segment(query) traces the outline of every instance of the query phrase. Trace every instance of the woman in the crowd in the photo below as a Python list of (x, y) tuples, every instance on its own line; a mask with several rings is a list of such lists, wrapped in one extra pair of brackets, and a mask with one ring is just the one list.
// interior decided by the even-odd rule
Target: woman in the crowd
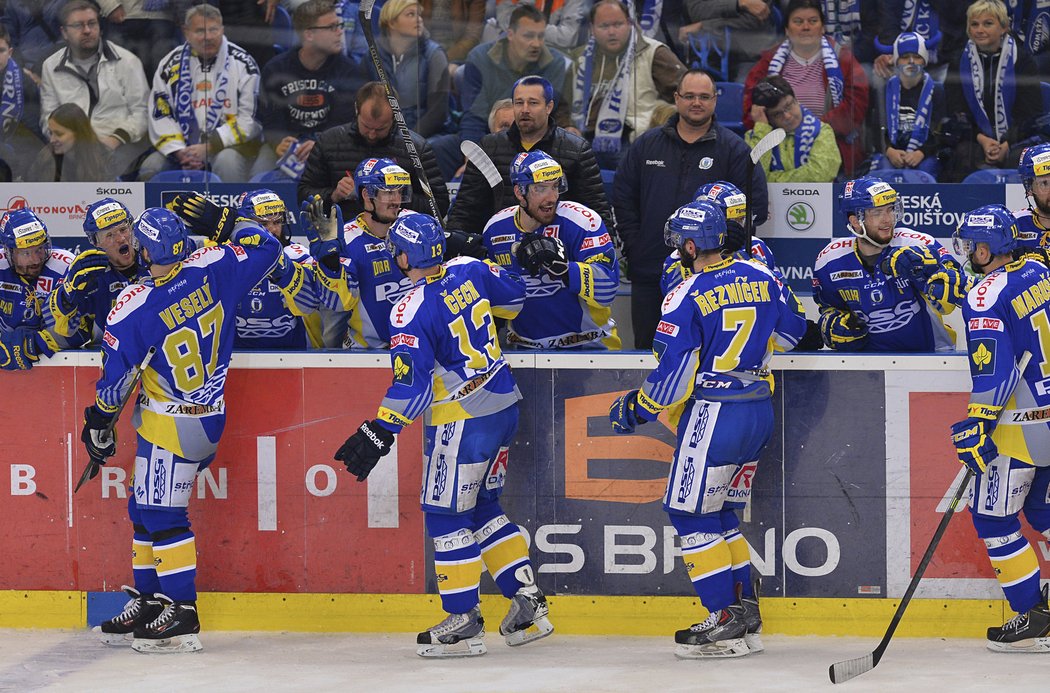
[(42, 148), (25, 175), (25, 180), (33, 182), (86, 182), (114, 180), (107, 148), (100, 142), (90, 123), (90, 119), (77, 104), (68, 103), (60, 106), (52, 112), (48, 119), (48, 128), (50, 132), (49, 144)]

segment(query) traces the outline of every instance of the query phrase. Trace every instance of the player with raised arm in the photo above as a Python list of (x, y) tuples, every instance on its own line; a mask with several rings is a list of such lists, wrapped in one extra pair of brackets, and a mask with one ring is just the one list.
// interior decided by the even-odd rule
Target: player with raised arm
[(971, 283), (958, 264), (941, 244), (927, 234), (899, 226), (903, 211), (897, 192), (887, 183), (872, 177), (863, 177), (846, 183), (841, 200), (848, 227), (854, 238), (832, 240), (817, 256), (813, 276), (814, 298), (820, 310), (819, 326), (825, 343), (831, 349), (846, 351), (895, 351), (904, 352), (953, 350), (956, 336), (941, 318), (962, 302)]
[(317, 312), (319, 304), (314, 262), (307, 248), (291, 241), (290, 223), (292, 219), (283, 200), (273, 190), (258, 189), (241, 194), (236, 203), (239, 216), (254, 221), (280, 241), (283, 251), (273, 272), (249, 292), (237, 307), (235, 349), (287, 349), (302, 350), (322, 347), (321, 319)]
[(483, 232), (483, 242), (491, 260), (525, 280), (527, 287), (525, 306), (509, 326), (507, 338), (510, 344), (528, 349), (620, 349), (620, 339), (610, 312), (619, 284), (619, 268), (611, 238), (601, 217), (594, 211), (576, 202), (559, 201), (559, 196), (567, 190), (562, 166), (541, 150), (518, 154), (511, 166), (510, 179), (519, 205), (501, 210), (489, 220)]
[(483, 568), (489, 571), (503, 595), (512, 601), (499, 629), (509, 646), (523, 645), (552, 633), (546, 600), (536, 583), (524, 536), (503, 512), (499, 501), (506, 475), (509, 448), (518, 425), (520, 393), (496, 338), (496, 317), (513, 318), (521, 309), (526, 291), (519, 278), (492, 264), (462, 256), (442, 265), (445, 235), (435, 218), (412, 212), (399, 217), (386, 236), (387, 255), (414, 285), (390, 312), (392, 382), (374, 420), (364, 422), (334, 455), (362, 482), (394, 443), (396, 434), (420, 416), (424, 416), (424, 477), (421, 501), (427, 531), (433, 541), (435, 573), (446, 619), (417, 635), (418, 654), (426, 658), (484, 655), (484, 623), (479, 604), (479, 582)]
[(61, 348), (76, 347), (87, 339), (83, 333), (76, 334), (69, 340), (55, 330), (54, 322), (45, 309), (51, 293), (62, 288), (64, 281), (76, 286), (93, 284), (102, 268), (98, 256), (88, 256), (75, 264), (72, 253), (52, 247), (47, 227), (39, 217), (29, 209), (18, 209), (6, 212), (0, 220), (0, 245), (3, 251), (0, 255), (0, 368), (7, 370), (28, 370), (43, 356), (49, 356)]
[(1024, 188), (1028, 207), (1014, 212), (1019, 234), (1018, 245), (1027, 248), (1050, 248), (1050, 143), (1043, 143), (1029, 147), (1023, 151), (1018, 168)]
[(1050, 539), (1050, 394), (1043, 384), (1050, 369), (1050, 269), (1029, 258), (1014, 259), (1018, 230), (1013, 216), (1003, 205), (987, 205), (967, 213), (954, 236), (956, 254), (968, 258), (975, 272), (984, 275), (963, 304), (972, 386), (966, 419), (952, 425), (952, 439), (960, 461), (974, 473), (970, 511), (977, 534), (983, 541), (997, 578), (1010, 605), (1016, 615), (1000, 627), (987, 628), (987, 649), (999, 652), (1050, 652), (1050, 610), (1046, 585), (1041, 589), (1037, 554), (1022, 533), (1019, 514), (1022, 510), (1031, 527)]
[(190, 204), (178, 206), (191, 223), (191, 231), (222, 243), (193, 251), (186, 226), (173, 212), (160, 208), (148, 208), (132, 224), (140, 262), (149, 270), (150, 278), (123, 291), (108, 316), (102, 341), (103, 365), (94, 403), (86, 408), (81, 438), (91, 458), (103, 463), (116, 452), (116, 440), (101, 435), (131, 384), (131, 373), (152, 346), (157, 350), (145, 371), (132, 419), (137, 435), (133, 493), (129, 494), (128, 510), (132, 525), (132, 564), (135, 587), (124, 587), (131, 598), (122, 612), (98, 627), (106, 644), (128, 644), (140, 652), (183, 652), (200, 650), (200, 624), (196, 608), (196, 548), (187, 510), (197, 473), (213, 460), (226, 420), (224, 388), (234, 340), (236, 304), (273, 270), (281, 253), (280, 243), (256, 224), (237, 217), (235, 208), (221, 208), (216, 216), (204, 197), (193, 195)]
[(653, 347), (659, 363), (639, 390), (631, 390), (614, 401), (609, 416), (616, 433), (631, 434), (637, 425), (652, 421), (663, 411), (684, 404), (682, 414), (671, 422), (677, 426), (677, 444), (663, 504), (681, 541), (681, 552), (691, 581), (709, 615), (707, 619), (675, 634), (679, 658), (737, 657), (761, 650), (761, 619), (750, 579), (750, 555), (734, 509), (746, 506), (759, 455), (773, 431), (772, 378), (769, 367), (774, 344), (790, 350), (806, 332), (803, 308), (789, 288), (761, 263), (723, 256), (727, 225), (720, 207), (703, 199), (680, 207), (666, 223), (665, 238), (694, 272), (665, 297)]
[(326, 345), (351, 349), (380, 349), (389, 347), (389, 316), (391, 308), (412, 285), (391, 263), (384, 244), (388, 231), (412, 196), (411, 178), (408, 172), (390, 158), (371, 158), (361, 162), (354, 172), (354, 186), (365, 210), (344, 226), (338, 205), (331, 206), (341, 232), (336, 240), (321, 241), (317, 229), (322, 222), (309, 211), (321, 205), (304, 203), (303, 224), (311, 238), (311, 251), (318, 262), (316, 271), (326, 323)]

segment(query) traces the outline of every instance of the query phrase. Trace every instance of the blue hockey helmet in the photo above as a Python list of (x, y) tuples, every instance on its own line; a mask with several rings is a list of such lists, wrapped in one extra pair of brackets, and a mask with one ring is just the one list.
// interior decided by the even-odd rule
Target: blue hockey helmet
[(664, 230), (665, 244), (671, 247), (681, 249), (686, 240), (692, 240), (699, 251), (720, 250), (725, 243), (727, 226), (724, 214), (717, 204), (709, 200), (696, 200), (677, 209), (666, 222)]
[(167, 265), (183, 260), (191, 251), (192, 247), (187, 230), (182, 220), (168, 209), (157, 207), (146, 209), (133, 223), (134, 235), (137, 249), (144, 249), (149, 252), (149, 264)]
[(1017, 247), (1018, 231), (1014, 215), (1004, 205), (994, 204), (980, 207), (966, 214), (953, 236), (953, 246), (956, 253), (964, 257), (969, 256), (976, 250), (977, 243), (988, 243), (990, 252), (994, 255), (1008, 255)]
[(130, 227), (133, 218), (127, 207), (114, 198), (106, 197), (91, 204), (88, 208), (83, 225), (84, 232), (93, 245), (97, 245), (97, 237), (99, 233), (114, 230), (125, 224)]
[(1041, 143), (1024, 149), (1021, 156), (1018, 169), (1026, 192), (1030, 194), (1031, 185), (1037, 177), (1050, 175), (1050, 143)]
[(722, 209), (727, 221), (742, 221), (746, 214), (746, 197), (742, 191), (733, 184), (725, 181), (715, 181), (717, 182), (704, 184), (697, 189), (694, 195), (694, 200), (707, 200), (713, 202)]
[(424, 269), (439, 265), (443, 261), (445, 242), (444, 231), (434, 217), (426, 214), (411, 212), (401, 214), (389, 229), (386, 239), (387, 250), (394, 259), (401, 253), (406, 253), (410, 268)]
[[(846, 219), (848, 228), (852, 234), (867, 241), (876, 247), (883, 248), (889, 244), (889, 238), (883, 243), (869, 236), (865, 222), (867, 212), (873, 209), (892, 205), (893, 215), (893, 228), (903, 219), (903, 209), (902, 202), (895, 189), (887, 183), (874, 177), (865, 176), (846, 183), (840, 198), (842, 212)], [(848, 222), (851, 215), (856, 215), (859, 223), (859, 230)]]
[[(240, 216), (256, 221), (263, 225), (265, 229), (280, 239), (286, 245), (290, 240), (287, 228), (295, 219), (288, 210), (282, 198), (275, 192), (268, 189), (258, 189), (243, 193), (235, 200), (235, 205)], [(279, 224), (279, 228), (273, 227)]]
[(517, 154), (510, 167), (510, 181), (513, 187), (521, 186), (523, 190), (523, 194), (527, 194), (528, 186), (537, 183), (542, 183), (554, 181), (558, 181), (558, 190), (559, 194), (567, 192), (568, 186), (562, 167), (559, 163), (546, 153), (540, 150), (534, 150), (530, 152)]
[(410, 174), (392, 159), (388, 158), (370, 158), (359, 163), (354, 174), (354, 184), (360, 198), (362, 190), (366, 190), (372, 198), (376, 197), (379, 191), (401, 190), (401, 203), (406, 204), (411, 201), (412, 184)]
[(0, 220), (0, 242), (11, 258), (15, 250), (43, 247), (49, 253), (51, 245), (47, 227), (41, 219), (31, 210), (27, 208), (22, 208), (6, 212)]

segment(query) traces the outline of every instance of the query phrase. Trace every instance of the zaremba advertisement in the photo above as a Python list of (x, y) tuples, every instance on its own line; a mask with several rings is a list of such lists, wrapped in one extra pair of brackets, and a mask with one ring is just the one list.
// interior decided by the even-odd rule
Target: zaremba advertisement
[[(229, 421), (215, 461), (197, 480), (191, 514), (198, 537), (201, 591), (289, 593), (434, 593), (435, 587), (419, 506), (422, 444), (419, 423), (406, 430), (366, 483), (358, 483), (330, 456), (350, 432), (371, 416), (390, 379), (385, 355), (237, 355), (227, 385)], [(776, 430), (753, 475), (745, 479), (754, 492), (742, 526), (767, 595), (791, 597), (894, 597), (902, 594), (957, 484), (961, 472), (948, 440), (949, 424), (964, 415), (968, 378), (964, 356), (926, 357), (926, 370), (907, 364), (850, 365), (847, 359), (814, 357), (775, 361), (790, 366), (776, 370)], [(639, 428), (633, 436), (615, 436), (608, 425), (607, 410), (615, 394), (640, 384), (647, 370), (604, 367), (600, 355), (581, 367), (554, 368), (537, 358), (514, 367), (523, 395), (521, 425), (509, 459), (505, 508), (528, 534), (542, 589), (554, 595), (692, 595), (661, 500), (675, 438), (664, 419)], [(74, 497), (72, 488), (88, 460), (79, 439), (83, 407), (92, 399), (98, 356), (81, 353), (60, 356), (30, 372), (0, 374), (3, 390), (20, 394), (0, 400), (0, 415), (20, 432), (0, 438), (0, 465), (8, 481), (0, 493), (0, 514), (7, 528), (0, 539), (0, 590), (112, 591), (129, 580), (130, 531), (126, 514), (128, 474), (135, 446), (129, 416), (120, 422), (118, 455)], [(961, 511), (951, 524), (917, 595), (925, 597), (999, 599), (999, 589), (967, 513)], [(1050, 557), (1046, 538), (1031, 536), (1044, 567)]]

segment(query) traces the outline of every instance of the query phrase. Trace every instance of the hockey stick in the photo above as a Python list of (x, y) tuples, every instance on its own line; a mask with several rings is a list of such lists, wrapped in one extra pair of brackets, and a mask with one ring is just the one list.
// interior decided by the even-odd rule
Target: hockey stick
[(371, 60), (378, 76), (384, 86), (389, 104), (392, 110), (395, 122), (413, 166), (417, 171), (420, 185), (427, 199), (431, 214), (439, 223), (443, 221), (438, 209), (432, 189), (418, 153), (413, 142), (401, 109), (392, 87), (391, 83), (384, 69), (377, 48), (371, 18), (376, 0), (362, 0), (359, 7), (359, 18), (367, 43)]
[(494, 208), (498, 211), (502, 206), (504, 184), (503, 179), (491, 159), (477, 143), (469, 140), (462, 140), (460, 147), (461, 151), (465, 158), (477, 168), (485, 178), (492, 190), (494, 198)]
[(747, 165), (746, 191), (745, 214), (745, 223), (747, 235), (747, 244), (745, 249), (750, 257), (753, 237), (753, 215), (752, 208), (753, 180), (754, 170), (762, 156), (779, 146), (784, 141), (786, 134), (783, 128), (776, 128), (760, 139), (751, 150)]
[[(836, 684), (844, 682), (872, 670), (879, 663), (916, 589), (962, 497), (974, 475), (973, 471), (968, 467), (963, 479), (956, 490), (955, 494), (935, 532), (932, 539), (893, 616), (887, 631), (874, 651), (864, 656), (836, 663), (829, 667), (829, 675), (832, 682)], [(1032, 353), (1026, 351), (1018, 362), (1017, 372), (1023, 375)]]
[[(132, 396), (138, 385), (146, 368), (156, 352), (156, 347), (150, 347), (140, 364), (136, 367), (131, 384), (123, 396), (114, 415), (100, 437), (100, 442), (106, 442), (112, 438), (113, 432), (120, 415)], [(78, 492), (85, 482), (97, 475), (102, 462), (92, 457), (85, 468), (73, 492)]]

